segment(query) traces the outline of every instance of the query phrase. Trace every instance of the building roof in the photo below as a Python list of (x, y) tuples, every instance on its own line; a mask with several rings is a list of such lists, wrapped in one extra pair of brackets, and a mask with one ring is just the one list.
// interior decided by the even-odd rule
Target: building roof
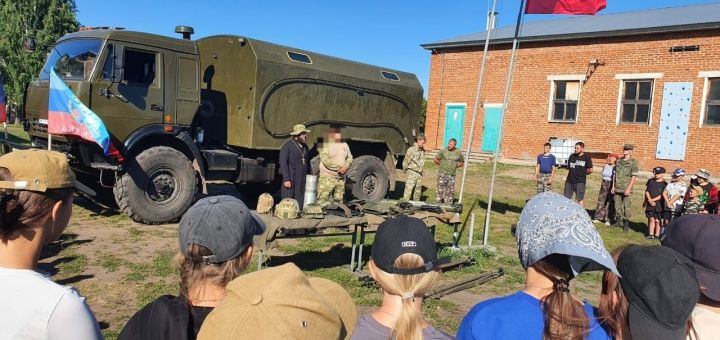
[[(537, 21), (530, 21), (522, 24), (519, 41), (545, 41), (624, 36), (672, 32), (715, 29), (720, 28), (720, 3), (705, 4), (606, 14), (591, 16), (573, 16), (561, 19)], [(487, 31), (483, 31), (420, 45), (426, 49), (478, 46), (484, 46)], [(515, 25), (495, 29), (491, 34), (490, 40), (491, 44), (500, 44), (512, 42), (514, 35)]]

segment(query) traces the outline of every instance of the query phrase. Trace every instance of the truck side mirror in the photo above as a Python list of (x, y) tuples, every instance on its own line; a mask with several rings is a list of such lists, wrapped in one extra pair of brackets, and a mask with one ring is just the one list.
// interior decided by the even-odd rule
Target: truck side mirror
[(112, 80), (114, 84), (122, 81), (124, 74), (124, 65), (123, 61), (124, 57), (124, 46), (113, 45), (113, 56), (112, 54), (113, 62)]

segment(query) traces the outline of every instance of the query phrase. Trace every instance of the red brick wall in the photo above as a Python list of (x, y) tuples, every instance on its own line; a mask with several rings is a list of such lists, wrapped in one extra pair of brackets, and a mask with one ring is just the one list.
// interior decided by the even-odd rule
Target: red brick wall
[[(620, 152), (624, 143), (635, 143), (635, 155), (644, 171), (659, 165), (671, 169), (684, 166), (689, 172), (701, 167), (709, 168), (714, 177), (720, 173), (720, 157), (717, 152), (720, 138), (720, 127), (699, 126), (704, 79), (697, 76), (700, 71), (720, 71), (720, 32), (686, 32), (643, 36), (551, 42), (522, 43), (518, 52), (509, 105), (504, 124), (501, 156), (516, 159), (531, 159), (542, 149), (542, 145), (550, 137), (578, 138), (586, 142), (586, 149), (604, 151)], [(428, 94), (426, 133), (430, 148), (436, 149), (442, 147), (445, 103), (467, 103), (464, 141), (467, 148), (472, 113), (482, 53), (481, 47), (458, 49), (446, 49), (432, 55)], [(660, 160), (655, 158), (664, 82), (694, 82), (685, 161)], [(655, 80), (650, 125), (616, 123), (619, 81), (614, 75), (628, 73), (662, 73), (663, 77)], [(586, 83), (582, 85), (577, 123), (548, 123), (548, 108), (551, 82), (546, 78), (550, 75), (585, 74), (590, 59), (597, 59), (606, 64), (598, 67)], [(490, 47), (481, 99), (488, 103), (502, 103), (511, 46)], [(483, 109), (479, 107), (472, 150), (479, 150), (482, 138)], [(700, 45), (700, 52), (669, 53), (670, 47), (678, 45)]]

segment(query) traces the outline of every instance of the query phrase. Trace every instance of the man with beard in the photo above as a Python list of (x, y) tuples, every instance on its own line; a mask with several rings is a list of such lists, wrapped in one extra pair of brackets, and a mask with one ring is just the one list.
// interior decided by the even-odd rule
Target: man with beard
[(281, 198), (292, 198), (296, 200), (301, 208), (303, 207), (304, 195), (306, 180), (306, 176), (309, 172), (309, 150), (306, 141), (307, 135), (310, 131), (302, 124), (296, 124), (290, 133), (291, 137), (281, 146), (280, 157), (280, 165), (282, 176), (282, 181)]

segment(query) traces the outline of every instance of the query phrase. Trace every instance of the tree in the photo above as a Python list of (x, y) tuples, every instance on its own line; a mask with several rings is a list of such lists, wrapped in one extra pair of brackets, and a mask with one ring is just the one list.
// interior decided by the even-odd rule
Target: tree
[(423, 98), (421, 106), (420, 117), (420, 122), (419, 131), (423, 133), (425, 132), (426, 110), (427, 112), (427, 99)]
[[(0, 75), (2, 75), (8, 100), (21, 103), (26, 86), (31, 80), (36, 79), (43, 65), (47, 55), (57, 39), (68, 33), (76, 31), (79, 26), (75, 15), (76, 9), (75, 0), (0, 0)], [(34, 52), (24, 52), (22, 47), (26, 37), (31, 37), (35, 39), (36, 48)]]

